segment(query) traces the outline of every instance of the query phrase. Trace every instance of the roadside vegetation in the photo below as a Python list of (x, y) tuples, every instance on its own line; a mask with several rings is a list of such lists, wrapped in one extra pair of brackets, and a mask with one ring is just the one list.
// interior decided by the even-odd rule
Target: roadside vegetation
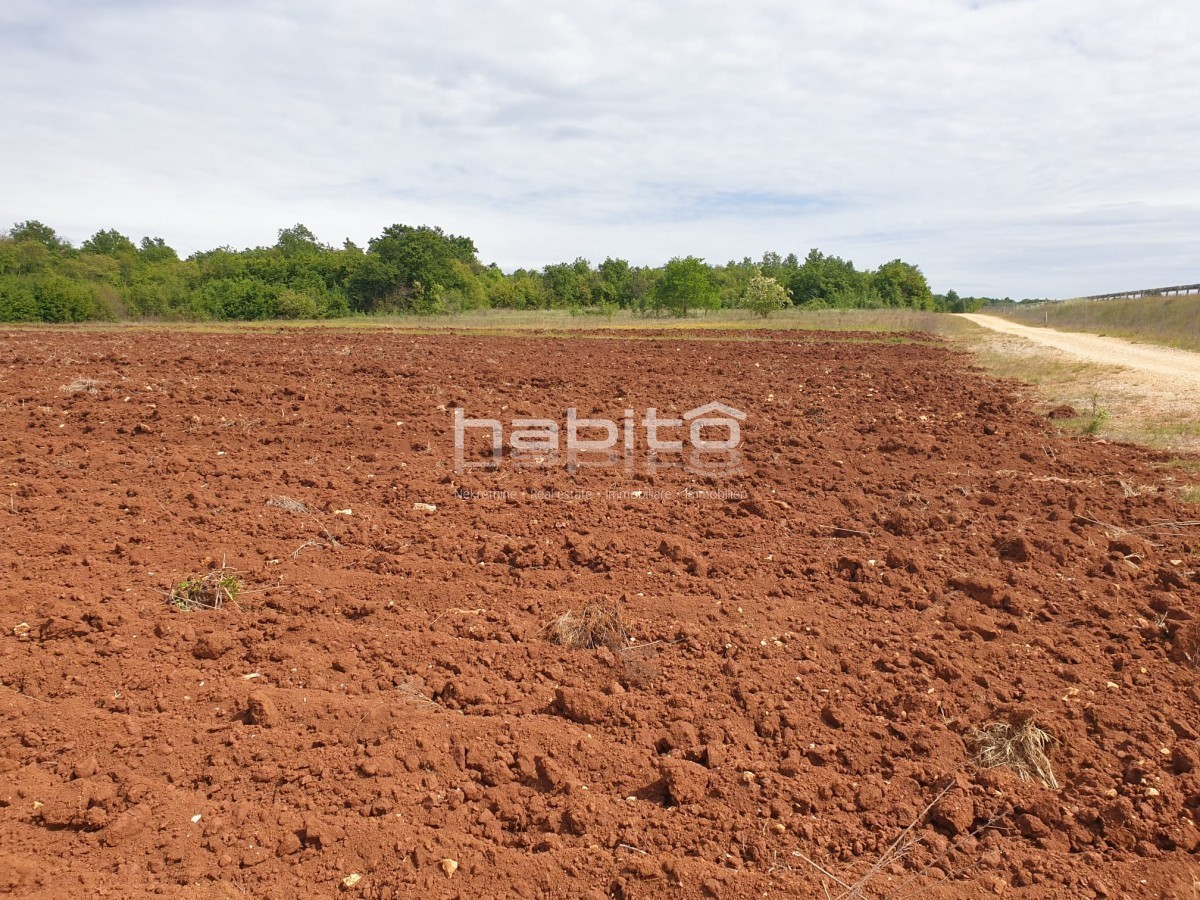
[(452, 315), (491, 310), (530, 312), (560, 311), (612, 321), (617, 315), (686, 317), (730, 309), (765, 318), (782, 310), (900, 310), (964, 312), (980, 308), (984, 299), (934, 294), (918, 266), (898, 259), (872, 269), (857, 269), (853, 262), (812, 249), (805, 257), (767, 252), (762, 257), (713, 265), (695, 256), (678, 257), (656, 267), (637, 266), (611, 257), (596, 265), (585, 259), (508, 272), (480, 261), (473, 239), (426, 226), (391, 225), (362, 248), (348, 240), (338, 247), (323, 243), (303, 224), (280, 230), (275, 245), (239, 250), (224, 246), (183, 258), (161, 238), (144, 237), (138, 242), (114, 230), (100, 230), (77, 246), (40, 221), (25, 221), (0, 234), (0, 322), (69, 322), (138, 320), (193, 321), (321, 320), (351, 317)]
[(1132, 299), (1078, 300), (991, 304), (984, 311), (1027, 325), (1049, 327), (1061, 330), (1081, 331), (1170, 346), (1200, 352), (1200, 296), (1146, 296)]
[(1193, 453), (1200, 451), (1200, 421), (1196, 417), (1194, 400), (1189, 391), (1164, 386), (1155, 376), (1109, 365), (1082, 360), (1019, 337), (992, 332), (958, 317), (937, 317), (962, 323), (966, 327), (951, 333), (970, 349), (978, 365), (990, 376), (1017, 379), (1030, 385), (1037, 410), (1056, 413), (1051, 418), (1059, 432), (1080, 437), (1137, 444), (1160, 450)]

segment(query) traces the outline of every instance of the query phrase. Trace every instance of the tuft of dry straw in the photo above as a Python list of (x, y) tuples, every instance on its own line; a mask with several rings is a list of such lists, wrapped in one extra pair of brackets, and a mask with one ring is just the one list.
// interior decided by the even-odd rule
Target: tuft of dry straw
[(292, 512), (307, 513), (310, 511), (308, 506), (302, 501), (291, 498), (284, 495), (280, 495), (266, 500), (266, 506), (278, 508)]
[(187, 611), (220, 609), (227, 602), (237, 607), (236, 598), (242, 586), (240, 581), (229, 568), (223, 566), (202, 576), (191, 576), (173, 587), (167, 596), (167, 602), (178, 609)]
[(617, 607), (597, 603), (589, 603), (579, 613), (569, 609), (544, 627), (543, 631), (551, 642), (572, 649), (595, 649), (601, 647), (617, 650), (626, 647), (628, 635)]
[(1018, 726), (1005, 722), (993, 722), (973, 731), (971, 738), (978, 748), (978, 762), (983, 768), (1006, 767), (1015, 772), (1023, 781), (1037, 780), (1050, 789), (1058, 789), (1058, 785), (1045, 749), (1053, 739), (1030, 719)]
[(60, 390), (67, 393), (72, 393), (83, 392), (95, 394), (104, 383), (89, 377), (79, 377), (69, 384), (61, 386)]

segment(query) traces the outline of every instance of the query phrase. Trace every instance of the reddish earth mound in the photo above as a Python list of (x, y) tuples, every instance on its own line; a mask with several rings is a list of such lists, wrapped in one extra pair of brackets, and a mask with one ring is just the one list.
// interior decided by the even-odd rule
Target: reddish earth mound
[[(1057, 439), (1011, 385), (987, 380), (936, 340), (786, 334), (561, 339), (316, 331), (269, 334), (9, 332), (0, 337), (0, 888), (25, 896), (360, 897), (793, 897), (1192, 896), (1200, 786), (1196, 528), (1178, 499), (1178, 470), (1137, 449)], [(619, 420), (626, 408), (678, 414), (714, 399), (746, 412), (743, 473), (708, 480), (681, 469), (518, 467), (454, 475), (453, 409), (488, 418), (598, 416)], [(982, 732), (1016, 734), (1029, 722), (1043, 730), (1056, 789), (977, 762)], [(165, 601), (173, 586), (225, 564), (244, 584), (234, 602), (186, 611)], [(555, 618), (594, 605), (621, 619), (591, 650), (553, 644)]]

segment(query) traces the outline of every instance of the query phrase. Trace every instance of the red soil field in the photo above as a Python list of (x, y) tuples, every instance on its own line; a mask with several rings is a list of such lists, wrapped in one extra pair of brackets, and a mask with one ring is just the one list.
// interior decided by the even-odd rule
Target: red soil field
[[(27, 897), (908, 897), (1191, 897), (1200, 843), (1200, 699), (1197, 516), (1178, 499), (1189, 472), (1146, 450), (1059, 438), (1017, 384), (987, 380), (962, 353), (932, 337), (795, 333), (489, 336), (316, 329), (275, 333), (0, 331), (0, 890)], [(744, 411), (744, 471), (720, 480), (673, 468), (518, 468), (454, 474), (453, 409), (488, 417), (622, 416), (624, 408), (679, 413), (717, 399)], [(978, 728), (1033, 722), (1045, 731), (1057, 790), (978, 763)], [(631, 640), (616, 648), (572, 649), (548, 641), (550, 622), (595, 601), (618, 610)], [(234, 605), (184, 611), (165, 601), (173, 585), (225, 563), (245, 585)]]

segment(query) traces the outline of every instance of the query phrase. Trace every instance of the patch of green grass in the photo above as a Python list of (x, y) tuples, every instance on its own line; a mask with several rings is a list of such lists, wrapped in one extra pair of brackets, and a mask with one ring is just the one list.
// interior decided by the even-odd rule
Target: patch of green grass
[(168, 604), (182, 611), (210, 610), (222, 608), (227, 602), (237, 608), (237, 597), (242, 588), (242, 583), (231, 570), (223, 566), (204, 575), (189, 576), (174, 586), (167, 596)]
[(1118, 371), (1117, 367), (1107, 366), (1036, 350), (1030, 351), (1011, 341), (1000, 338), (987, 337), (983, 342), (976, 345), (976, 358), (988, 373), (997, 377), (1015, 378), (1033, 385), (1053, 387), (1069, 384), (1073, 386), (1092, 383), (1113, 372)]
[(1182, 502), (1189, 504), (1200, 504), (1200, 486), (1196, 485), (1191, 485), (1182, 489), (1180, 497)]
[(1179, 446), (1200, 441), (1200, 420), (1190, 419), (1156, 419), (1146, 423), (1145, 430), (1148, 438), (1147, 442), (1150, 446), (1161, 447)]
[(716, 310), (684, 317), (640, 315), (624, 309), (611, 315), (576, 315), (568, 310), (483, 310), (450, 314), (370, 316), (358, 315), (340, 319), (237, 322), (154, 322), (88, 323), (72, 326), (14, 325), (15, 330), (64, 329), (88, 332), (163, 330), (194, 332), (278, 332), (310, 329), (333, 330), (384, 330), (408, 333), (445, 332), (487, 335), (526, 332), (570, 334), (599, 331), (615, 332), (668, 331), (684, 333), (711, 330), (755, 331), (760, 330), (860, 332), (919, 332), (946, 335), (961, 334), (977, 327), (953, 315), (909, 309), (835, 309), (823, 310), (785, 309), (765, 318), (745, 309)]
[(1168, 460), (1158, 464), (1164, 467), (1174, 468), (1189, 472), (1196, 472), (1200, 471), (1200, 458), (1180, 458)]
[(1106, 409), (1101, 409), (1091, 415), (1084, 427), (1084, 433), (1091, 435), (1098, 435), (1110, 417), (1110, 412)]

